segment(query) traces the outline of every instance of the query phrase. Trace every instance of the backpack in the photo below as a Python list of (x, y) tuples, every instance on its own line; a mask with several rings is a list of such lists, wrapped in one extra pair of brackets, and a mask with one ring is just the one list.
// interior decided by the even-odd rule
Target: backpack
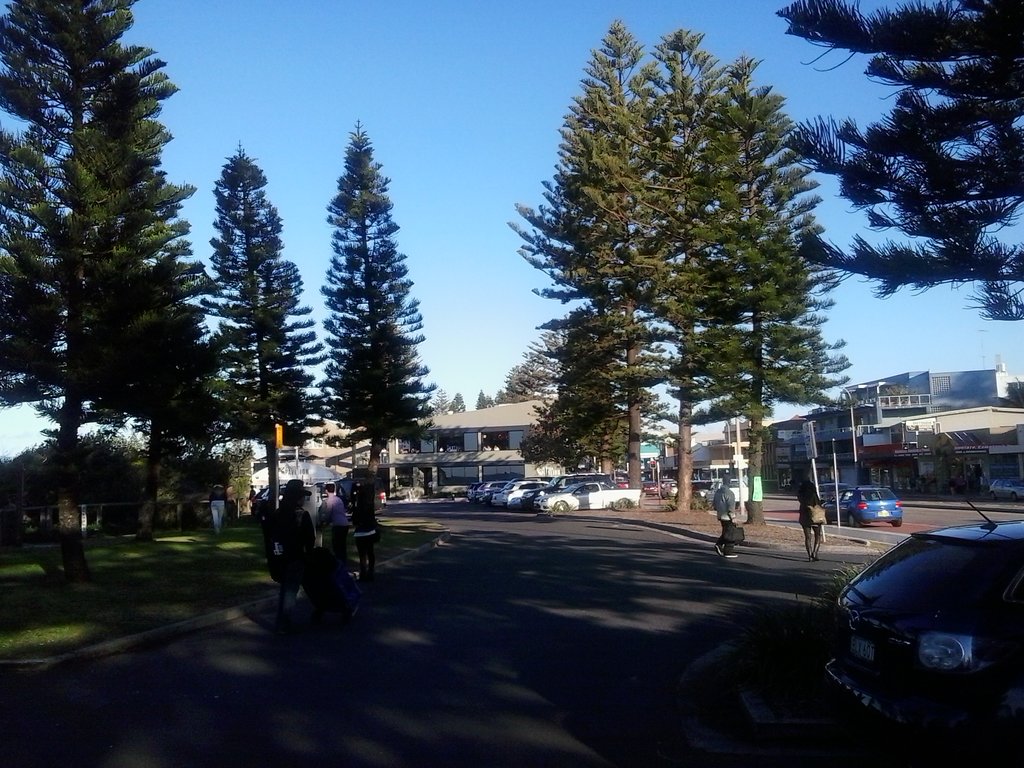
[(298, 510), (284, 508), (280, 508), (268, 517), (265, 539), (266, 553), (269, 573), (273, 581), (277, 583), (282, 583), (289, 562), (293, 558), (296, 549), (299, 530)]

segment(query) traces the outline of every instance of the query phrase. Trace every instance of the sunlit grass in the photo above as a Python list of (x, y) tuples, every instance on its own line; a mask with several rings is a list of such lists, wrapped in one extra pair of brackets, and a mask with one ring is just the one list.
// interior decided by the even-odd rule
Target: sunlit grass
[[(86, 539), (86, 556), (92, 580), (86, 584), (71, 585), (64, 582), (60, 551), (58, 546), (31, 546), (0, 551), (0, 660), (42, 658), (57, 655), (85, 646), (154, 628), (273, 595), (276, 587), (268, 575), (261, 532), (251, 520), (245, 520), (225, 528), (219, 536), (207, 531), (158, 534), (153, 542), (136, 542), (133, 537)], [(404, 519), (398, 524), (384, 519), (386, 527), (377, 551), (380, 561), (434, 539), (442, 529), (435, 523)], [(350, 536), (350, 562), (358, 559)]]

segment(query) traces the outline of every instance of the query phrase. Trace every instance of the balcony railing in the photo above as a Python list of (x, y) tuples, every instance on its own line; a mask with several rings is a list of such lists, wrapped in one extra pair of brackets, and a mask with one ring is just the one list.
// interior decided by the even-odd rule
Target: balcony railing
[(877, 400), (878, 404), (883, 410), (887, 409), (918, 407), (931, 406), (931, 394), (901, 394), (899, 395), (880, 395)]

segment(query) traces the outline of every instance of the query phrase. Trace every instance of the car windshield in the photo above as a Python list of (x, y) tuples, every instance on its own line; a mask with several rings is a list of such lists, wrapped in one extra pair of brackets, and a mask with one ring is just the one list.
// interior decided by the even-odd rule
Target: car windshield
[(917, 613), (955, 610), (960, 607), (977, 606), (980, 601), (1000, 596), (1021, 568), (1020, 547), (1000, 546), (999, 540), (976, 542), (957, 541), (924, 535), (906, 540), (877, 561), (851, 582), (849, 589), (853, 592), (855, 601), (873, 607)]

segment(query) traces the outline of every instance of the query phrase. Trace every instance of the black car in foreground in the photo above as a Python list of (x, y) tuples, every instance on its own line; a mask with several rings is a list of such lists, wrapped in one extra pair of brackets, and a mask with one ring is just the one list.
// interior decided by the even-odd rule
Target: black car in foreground
[(1024, 741), (1018, 736), (1024, 723), (1024, 520), (950, 527), (913, 534), (858, 574), (840, 593), (835, 653), (826, 668), (828, 680), (854, 711), (870, 711), (885, 721), (942, 736), (954, 734), (968, 738), (999, 739), (1008, 736), (1017, 750)]

